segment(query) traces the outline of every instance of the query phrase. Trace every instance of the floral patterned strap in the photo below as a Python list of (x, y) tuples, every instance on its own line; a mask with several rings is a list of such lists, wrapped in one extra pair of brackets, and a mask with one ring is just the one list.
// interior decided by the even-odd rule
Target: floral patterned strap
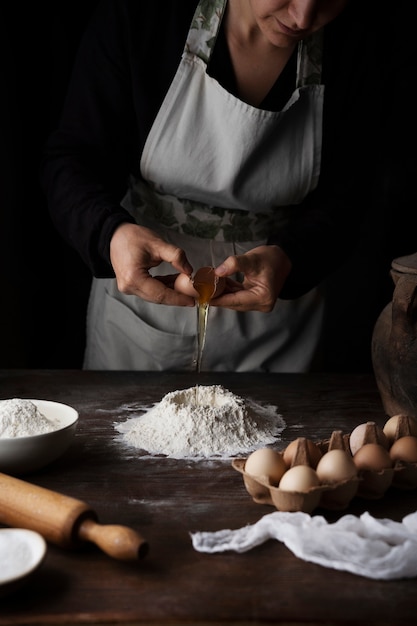
[(322, 63), (323, 35), (323, 28), (309, 37), (299, 42), (298, 46), (297, 75), (296, 87), (298, 88), (309, 85), (317, 85), (321, 84)]
[(185, 52), (194, 54), (207, 64), (210, 58), (219, 30), (220, 24), (226, 8), (227, 0), (200, 0), (196, 9), (185, 46)]

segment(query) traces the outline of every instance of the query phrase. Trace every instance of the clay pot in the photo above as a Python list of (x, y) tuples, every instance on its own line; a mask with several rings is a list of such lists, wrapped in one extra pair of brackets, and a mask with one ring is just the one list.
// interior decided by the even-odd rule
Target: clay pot
[(411, 255), (397, 258), (392, 261), (390, 273), (394, 283), (394, 290), (392, 300), (382, 311), (374, 327), (372, 338), (372, 361), (374, 373), (384, 409), (387, 415), (391, 416), (401, 413), (417, 418), (417, 253)]

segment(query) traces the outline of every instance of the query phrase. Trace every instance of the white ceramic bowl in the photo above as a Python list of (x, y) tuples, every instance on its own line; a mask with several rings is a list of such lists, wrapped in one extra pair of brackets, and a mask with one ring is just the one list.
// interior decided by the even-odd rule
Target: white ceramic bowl
[(57, 429), (44, 434), (14, 437), (0, 437), (0, 472), (16, 475), (25, 474), (38, 470), (60, 457), (69, 447), (72, 442), (76, 430), (79, 414), (73, 407), (53, 401), (30, 399), (45, 417), (58, 423)]
[(18, 528), (2, 528), (0, 531), (0, 597), (12, 591), (39, 567), (43, 561), (47, 551), (47, 545), (45, 539), (37, 532), (31, 530)]

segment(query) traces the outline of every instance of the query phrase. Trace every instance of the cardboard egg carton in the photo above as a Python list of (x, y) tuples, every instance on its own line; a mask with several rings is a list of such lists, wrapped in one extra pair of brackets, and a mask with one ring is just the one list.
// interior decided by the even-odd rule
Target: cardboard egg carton
[[(410, 463), (403, 461), (395, 461), (392, 467), (377, 471), (373, 470), (360, 470), (359, 474), (361, 479), (357, 496), (369, 499), (378, 499), (384, 496), (389, 487), (393, 486), (397, 488), (406, 490), (417, 488), (417, 463)], [(393, 442), (388, 447), (388, 451), (393, 443), (402, 437), (412, 435), (410, 421), (412, 419), (405, 415), (398, 415), (398, 420)], [(367, 422), (364, 438), (364, 443), (380, 443), (378, 428), (374, 422)]]
[[(319, 506), (337, 510), (346, 508), (358, 490), (359, 478), (355, 477), (344, 481), (322, 484), (312, 487), (305, 492), (289, 491), (281, 489), (276, 485), (271, 484), (267, 477), (256, 478), (245, 472), (245, 459), (233, 459), (232, 467), (242, 474), (245, 488), (256, 503), (273, 505), (280, 511), (294, 512), (299, 511), (310, 513)], [(306, 438), (298, 437), (297, 446), (291, 465), (306, 465), (313, 467)], [(322, 452), (333, 449), (345, 449), (346, 444), (341, 431), (335, 431), (327, 444), (323, 442), (318, 445)], [(283, 451), (278, 453), (283, 455)]]
[[(361, 469), (358, 474), (360, 478), (357, 495), (360, 497), (368, 499), (377, 499), (381, 498), (392, 483), (394, 472), (393, 467), (383, 469), (379, 470)], [(370, 443), (383, 445), (380, 435), (381, 431), (377, 426), (375, 422), (367, 422), (363, 440), (363, 445)]]
[[(299, 511), (310, 513), (318, 507), (334, 510), (343, 510), (348, 507), (352, 499), (356, 496), (368, 499), (380, 499), (391, 485), (401, 489), (413, 489), (417, 487), (417, 463), (409, 463), (402, 461), (396, 461), (392, 467), (377, 471), (373, 470), (359, 470), (356, 477), (342, 481), (323, 484), (310, 488), (307, 492), (285, 491), (271, 483), (267, 477), (255, 477), (249, 474), (245, 470), (246, 459), (238, 458), (233, 460), (232, 467), (242, 475), (246, 490), (256, 503), (273, 505), (280, 511), (294, 512)], [(316, 442), (323, 455), (331, 449), (341, 449), (351, 454), (349, 441), (350, 435), (338, 430), (332, 432), (330, 439)], [(309, 451), (306, 438), (299, 437), (291, 466), (303, 464), (314, 468)], [(412, 434), (408, 416), (399, 416), (394, 441), (402, 437)], [(378, 430), (374, 422), (367, 422), (364, 438), (364, 443), (379, 443), (378, 436)], [(284, 455), (284, 451), (279, 451), (280, 455)]]

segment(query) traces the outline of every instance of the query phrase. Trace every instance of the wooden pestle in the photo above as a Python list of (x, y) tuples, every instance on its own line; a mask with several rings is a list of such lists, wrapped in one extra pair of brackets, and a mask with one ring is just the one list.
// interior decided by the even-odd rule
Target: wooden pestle
[(96, 513), (84, 502), (5, 474), (0, 473), (0, 523), (10, 526), (29, 529), (39, 532), (46, 540), (59, 546), (69, 548), (76, 547), (80, 542), (89, 541), (95, 544), (104, 552), (114, 558), (121, 560), (134, 560), (143, 558), (148, 553), (148, 545), (141, 535), (132, 529), (119, 525), (102, 525), (98, 523)]

